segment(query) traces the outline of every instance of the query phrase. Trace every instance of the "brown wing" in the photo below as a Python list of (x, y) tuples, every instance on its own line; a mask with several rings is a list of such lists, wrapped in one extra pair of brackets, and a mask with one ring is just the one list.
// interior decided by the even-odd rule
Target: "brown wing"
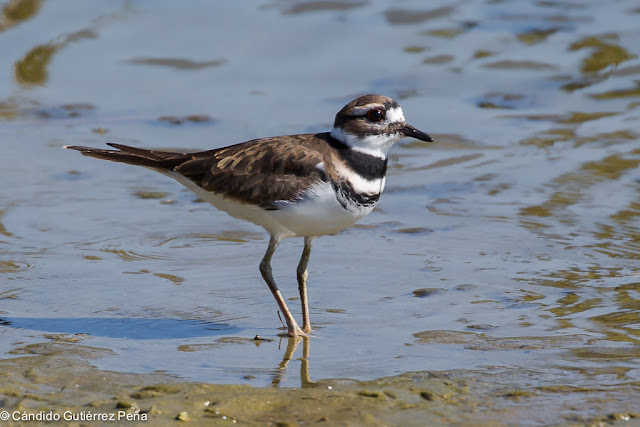
[(85, 155), (107, 160), (148, 167), (162, 171), (174, 171), (186, 177), (207, 191), (268, 209), (275, 209), (274, 200), (294, 200), (303, 190), (317, 181), (325, 179), (324, 172), (316, 166), (323, 162), (328, 146), (327, 142), (328, 134), (308, 134), (259, 139), (218, 149), (191, 153), (177, 153), (142, 149), (114, 143), (108, 143), (117, 150), (107, 150), (77, 146), (64, 147), (80, 151)]
[(317, 181), (324, 179), (324, 173), (316, 166), (324, 160), (323, 152), (326, 142), (311, 135), (295, 135), (282, 137), (261, 139), (206, 152), (192, 154), (193, 158), (172, 169), (194, 182), (205, 190), (269, 209), (276, 208), (272, 201), (285, 200), (293, 200), (305, 189)]

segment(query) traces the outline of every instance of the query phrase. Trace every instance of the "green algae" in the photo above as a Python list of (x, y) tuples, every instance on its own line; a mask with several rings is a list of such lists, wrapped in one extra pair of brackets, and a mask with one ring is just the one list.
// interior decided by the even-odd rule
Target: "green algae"
[(459, 35), (466, 31), (462, 28), (442, 28), (440, 29), (429, 30), (424, 33), (426, 35), (444, 38), (454, 38)]
[(2, 10), (2, 16), (6, 19), (14, 21), (21, 21), (28, 20), (36, 14), (40, 8), (41, 4), (41, 0), (22, 0), (20, 1), (13, 1), (6, 4)]
[(622, 98), (632, 97), (636, 97), (640, 96), (640, 82), (636, 81), (635, 83), (635, 87), (628, 88), (609, 91), (596, 94), (592, 95), (593, 99), (604, 100)]
[(557, 32), (559, 28), (551, 28), (547, 29), (534, 29), (530, 30), (517, 34), (518, 40), (523, 43), (528, 45), (540, 43), (546, 41), (547, 37)]
[[(537, 205), (532, 205), (521, 208), (520, 213), (523, 226), (531, 229), (544, 225), (537, 221), (532, 221), (533, 217), (541, 218), (552, 217), (563, 223), (571, 223), (575, 220), (567, 214), (566, 208), (580, 203), (589, 193), (589, 189), (600, 183), (618, 180), (622, 176), (637, 168), (640, 164), (640, 160), (632, 153), (628, 154), (613, 154), (599, 160), (586, 162), (577, 169), (559, 176), (547, 185), (555, 189), (545, 201)], [(601, 226), (600, 241), (607, 235), (606, 226)], [(638, 254), (627, 253), (633, 258), (638, 258)]]
[(156, 191), (138, 190), (131, 194), (134, 196), (141, 199), (161, 199), (168, 196), (170, 193), (166, 192)]
[(16, 81), (22, 85), (26, 86), (41, 85), (45, 84), (48, 78), (48, 67), (55, 53), (60, 49), (61, 45), (51, 44), (38, 45), (32, 49), (22, 58), (15, 63), (14, 68)]
[(166, 273), (154, 273), (153, 272), (154, 276), (166, 279), (170, 281), (174, 284), (176, 285), (180, 285), (184, 280), (184, 278), (182, 277)]
[(617, 65), (625, 61), (636, 58), (637, 56), (629, 53), (626, 49), (618, 45), (609, 42), (604, 40), (616, 39), (618, 37), (608, 36), (603, 36), (599, 37), (586, 37), (570, 45), (569, 49), (573, 51), (589, 48), (593, 51), (589, 56), (582, 61), (582, 73), (596, 73), (610, 66)]
[(441, 55), (437, 55), (426, 58), (423, 60), (423, 64), (430, 65), (437, 65), (444, 64), (452, 62), (455, 58), (453, 55), (447, 54), (439, 54)]
[(493, 55), (496, 53), (486, 50), (476, 50), (478, 51), (474, 52), (473, 59), (480, 59), (488, 57)]
[(8, 2), (6, 2), (2, 9), (0, 16), (0, 31), (4, 31), (32, 18), (37, 15), (42, 5), (42, 0), (15, 0)]
[(405, 52), (410, 53), (421, 53), (425, 51), (426, 49), (425, 47), (421, 46), (417, 46), (411, 45), (413, 46), (406, 46), (404, 49)]
[(528, 60), (502, 60), (483, 65), (487, 68), (506, 70), (517, 70), (540, 71), (554, 69), (557, 67), (552, 64), (543, 62)]

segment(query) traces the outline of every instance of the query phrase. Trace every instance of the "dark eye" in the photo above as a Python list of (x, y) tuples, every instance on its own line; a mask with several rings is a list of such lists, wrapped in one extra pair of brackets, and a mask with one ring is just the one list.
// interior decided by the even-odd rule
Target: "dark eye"
[(385, 112), (380, 109), (373, 109), (369, 111), (368, 110), (367, 117), (368, 119), (373, 122), (379, 122), (385, 119)]

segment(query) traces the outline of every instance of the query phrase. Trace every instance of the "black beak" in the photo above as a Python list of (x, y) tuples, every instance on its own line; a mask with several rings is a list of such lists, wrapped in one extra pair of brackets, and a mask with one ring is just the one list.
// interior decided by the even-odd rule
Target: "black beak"
[(430, 142), (434, 142), (431, 136), (426, 133), (423, 132), (408, 124), (406, 124), (399, 130), (407, 136), (415, 138), (419, 140)]

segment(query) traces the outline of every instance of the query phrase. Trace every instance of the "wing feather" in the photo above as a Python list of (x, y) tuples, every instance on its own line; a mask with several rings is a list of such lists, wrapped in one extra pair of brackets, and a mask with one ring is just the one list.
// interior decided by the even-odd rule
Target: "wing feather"
[(213, 150), (189, 153), (180, 153), (143, 149), (115, 143), (108, 143), (113, 149), (102, 149), (78, 146), (66, 146), (65, 148), (77, 150), (85, 155), (102, 159), (147, 167), (161, 171), (170, 171), (178, 173), (192, 181), (205, 190), (246, 203), (260, 206), (267, 209), (277, 209), (276, 201), (295, 201), (307, 188), (315, 183), (326, 179), (325, 172), (316, 166), (327, 161), (330, 137), (328, 133), (321, 133), (259, 139)]
[(325, 179), (324, 173), (315, 166), (323, 161), (326, 144), (325, 140), (309, 135), (298, 135), (286, 137), (260, 139), (241, 144), (207, 152), (206, 156), (199, 156), (197, 152), (191, 160), (185, 162), (174, 168), (174, 171), (195, 182), (207, 191), (248, 203), (271, 209), (276, 208), (275, 201), (291, 201), (296, 199), (304, 190), (314, 183)]

